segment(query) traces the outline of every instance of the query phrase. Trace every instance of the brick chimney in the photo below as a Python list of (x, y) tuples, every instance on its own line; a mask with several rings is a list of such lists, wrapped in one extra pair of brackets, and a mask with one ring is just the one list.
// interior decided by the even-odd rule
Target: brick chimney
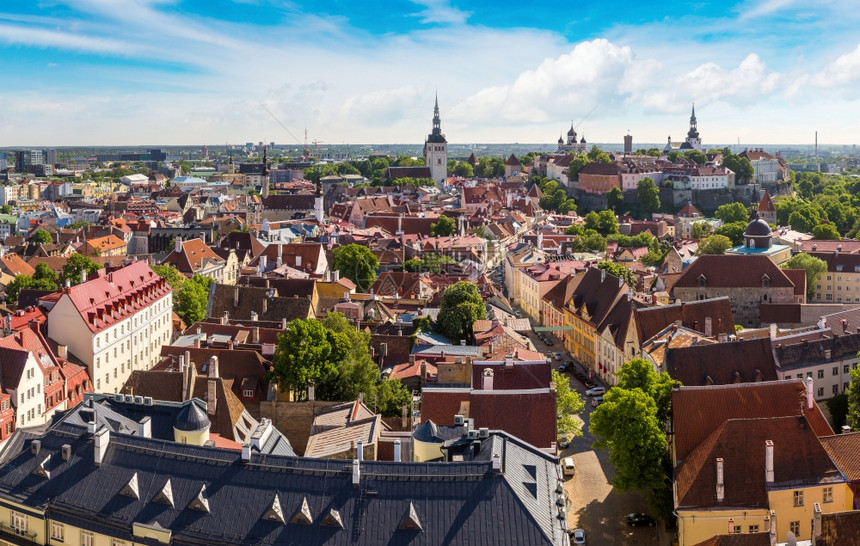
[(217, 406), (217, 380), (210, 378), (207, 382), (207, 412), (210, 416), (214, 416), (216, 414)]
[(216, 378), (220, 377), (219, 370), (218, 356), (211, 356), (209, 361), (208, 378)]

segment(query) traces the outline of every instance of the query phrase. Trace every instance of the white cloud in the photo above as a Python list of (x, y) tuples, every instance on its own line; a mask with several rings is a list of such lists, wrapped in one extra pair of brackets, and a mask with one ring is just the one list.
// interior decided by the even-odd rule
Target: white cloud
[(412, 15), (420, 18), (422, 23), (459, 24), (465, 23), (471, 13), (456, 8), (451, 5), (449, 0), (411, 0), (412, 2), (426, 8)]

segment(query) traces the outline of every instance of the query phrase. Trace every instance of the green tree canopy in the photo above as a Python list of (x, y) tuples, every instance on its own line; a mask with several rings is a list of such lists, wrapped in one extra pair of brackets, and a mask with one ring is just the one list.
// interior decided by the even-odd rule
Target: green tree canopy
[(610, 163), (611, 159), (607, 153), (602, 151), (594, 144), (587, 154), (587, 157), (590, 162), (606, 163)]
[(692, 223), (691, 236), (694, 239), (700, 239), (711, 234), (712, 230), (712, 225), (708, 222), (702, 221)]
[(30, 241), (37, 244), (46, 244), (52, 242), (52, 237), (50, 233), (44, 229), (39, 228), (35, 231), (31, 237)]
[(153, 271), (168, 282), (175, 291), (183, 284), (186, 279), (173, 265), (167, 264), (151, 266)]
[(377, 258), (367, 247), (356, 244), (350, 244), (334, 248), (332, 269), (339, 271), (340, 275), (353, 281), (361, 292), (367, 291), (376, 279), (379, 262)]
[(576, 417), (584, 408), (584, 402), (578, 392), (570, 388), (569, 377), (554, 369), (551, 372), (551, 381), (556, 384), (557, 398), (557, 425), (558, 433), (567, 435), (570, 438), (582, 435), (581, 420)]
[(629, 389), (639, 388), (653, 398), (657, 406), (657, 418), (660, 423), (665, 423), (670, 418), (671, 402), (671, 394), (676, 382), (665, 372), (657, 372), (652, 364), (643, 358), (636, 358), (624, 364), (618, 372), (618, 388)]
[(188, 325), (205, 320), (208, 306), (209, 288), (213, 280), (210, 278), (196, 274), (191, 278), (180, 284), (179, 289), (175, 289), (173, 300), (174, 304), (173, 308), (177, 315)]
[(732, 245), (731, 241), (726, 236), (714, 234), (701, 240), (699, 244), (697, 253), (700, 255), (707, 254), (724, 254)]
[(790, 258), (783, 264), (783, 268), (788, 269), (801, 269), (806, 271), (806, 277), (807, 299), (811, 301), (815, 293), (817, 280), (827, 269), (827, 263), (820, 259), (805, 253), (798, 253)]
[(722, 165), (735, 173), (736, 181), (737, 184), (749, 183), (748, 182), (754, 179), (754, 169), (748, 158), (739, 156), (730, 152), (728, 153), (723, 153)]
[(684, 157), (692, 161), (693, 161), (699, 165), (704, 165), (707, 161), (707, 157), (704, 153), (697, 150), (689, 150), (684, 153)]
[(100, 266), (82, 254), (75, 253), (71, 255), (63, 266), (62, 271), (63, 279), (69, 281), (73, 286), (81, 283), (81, 275), (85, 270), (89, 279), (99, 271)]
[(45, 263), (39, 263), (36, 268), (33, 276), (23, 275), (16, 276), (14, 280), (7, 285), (6, 290), (6, 300), (11, 303), (17, 303), (21, 289), (26, 289), (52, 291), (58, 290), (59, 275), (48, 267)]
[(607, 204), (609, 208), (613, 211), (617, 213), (624, 203), (624, 197), (622, 191), (617, 187), (613, 187), (607, 194)]
[(818, 240), (840, 240), (841, 238), (839, 232), (834, 224), (826, 223), (828, 224), (820, 224), (812, 227), (812, 233), (813, 237)]
[[(854, 430), (860, 429), (860, 367), (852, 367), (850, 371), (850, 382), (847, 392), (848, 404), (847, 424)], [(857, 357), (860, 358), (860, 352)]]
[(746, 221), (739, 221), (725, 224), (714, 231), (714, 234), (722, 235), (728, 238), (734, 246), (742, 245), (744, 241), (743, 235), (748, 224)]
[(654, 182), (650, 177), (645, 177), (637, 183), (637, 204), (644, 216), (650, 217), (651, 214), (660, 210), (661, 206), (659, 195), (659, 191)]
[(435, 223), (431, 223), (431, 235), (435, 237), (448, 237), (456, 234), (457, 228), (457, 224), (455, 220), (445, 215), (440, 215)]
[(292, 391), (298, 399), (304, 399), (308, 385), (319, 383), (335, 371), (336, 362), (339, 357), (338, 351), (342, 349), (332, 333), (316, 319), (296, 319), (287, 324), (287, 329), (278, 334), (278, 341), (273, 357), (272, 368), (266, 379), (276, 382), (282, 392)]
[(746, 206), (738, 202), (732, 202), (734, 203), (725, 204), (718, 207), (715, 212), (715, 217), (723, 221), (724, 225), (735, 222), (748, 222), (749, 216), (749, 212)]
[(605, 270), (610, 274), (616, 277), (623, 279), (629, 286), (634, 287), (636, 283), (636, 279), (631, 270), (618, 263), (603, 261), (598, 264), (598, 269)]
[(436, 323), (438, 331), (453, 341), (458, 341), (471, 338), (473, 331), (473, 325), (476, 320), (482, 320), (486, 318), (486, 310), (484, 302), (475, 284), (463, 281), (459, 281), (446, 289), (443, 294), (441, 304)]
[(470, 178), (474, 177), (474, 170), (471, 164), (461, 161), (456, 163), (455, 167), (453, 169), (453, 175), (459, 177), (466, 178)]

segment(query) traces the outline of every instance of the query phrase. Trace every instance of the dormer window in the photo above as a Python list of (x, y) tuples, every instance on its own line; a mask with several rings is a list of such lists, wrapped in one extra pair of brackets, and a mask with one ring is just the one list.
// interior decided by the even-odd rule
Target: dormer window
[(770, 280), (769, 276), (765, 274), (762, 278), (762, 287), (765, 288), (769, 288), (770, 284)]
[(705, 287), (707, 282), (707, 277), (703, 274), (702, 274), (697, 278), (698, 286), (701, 287)]

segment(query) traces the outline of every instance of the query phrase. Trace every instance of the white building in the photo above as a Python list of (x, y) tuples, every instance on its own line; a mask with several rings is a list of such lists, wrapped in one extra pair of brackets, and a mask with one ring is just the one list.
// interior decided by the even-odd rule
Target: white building
[(59, 344), (67, 346), (69, 351), (85, 364), (97, 392), (117, 393), (134, 370), (149, 370), (157, 361), (162, 345), (169, 344), (172, 330), (172, 290), (169, 284), (159, 276), (144, 262), (139, 261), (69, 288), (65, 288), (57, 302), (48, 314), (48, 336)]

